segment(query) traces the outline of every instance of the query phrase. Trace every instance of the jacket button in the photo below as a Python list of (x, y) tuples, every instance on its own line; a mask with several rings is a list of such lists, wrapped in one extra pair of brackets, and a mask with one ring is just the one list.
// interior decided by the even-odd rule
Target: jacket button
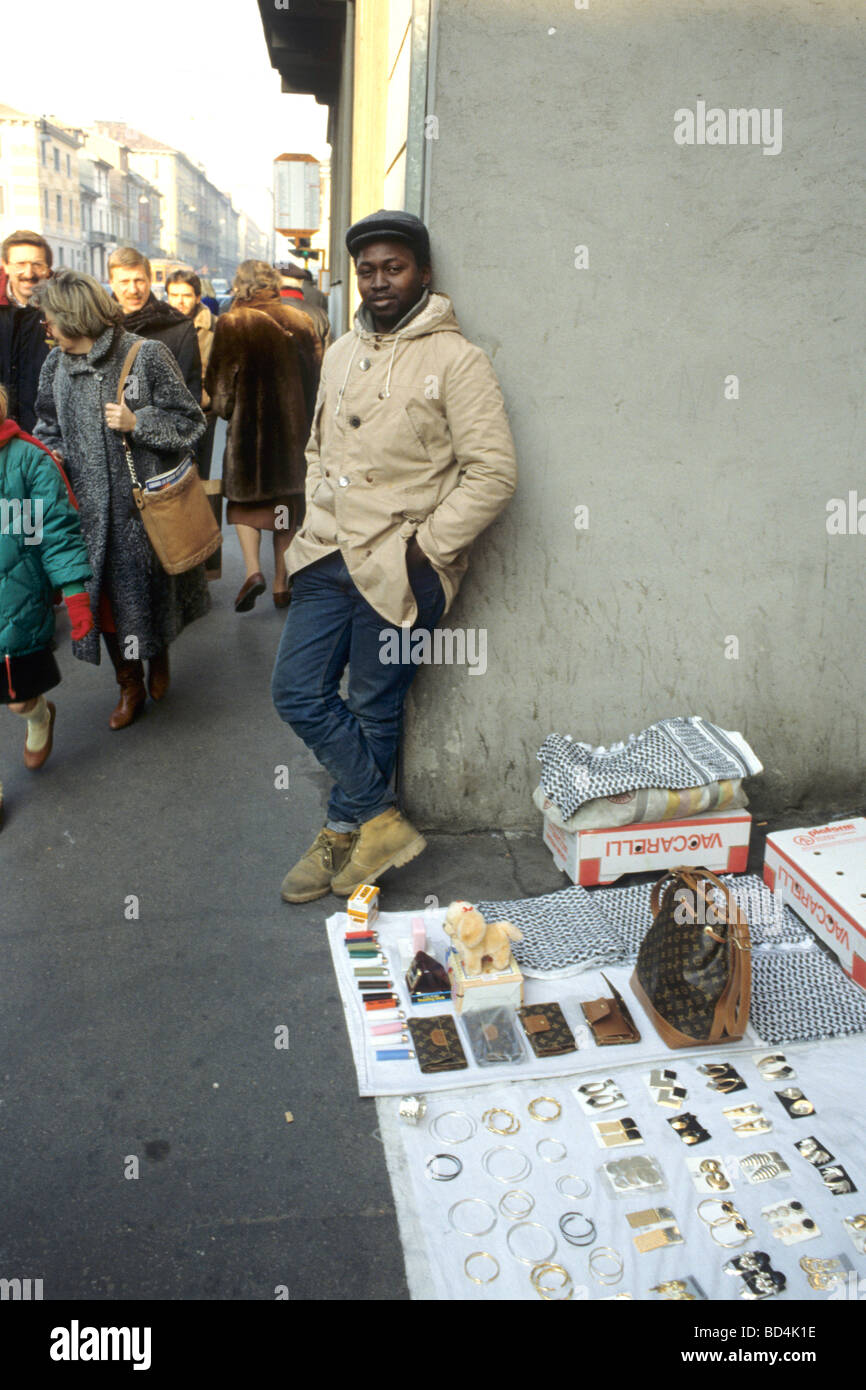
[(338, 480), (339, 486), (344, 488), (349, 485), (349, 479), (345, 476), (340, 476)]
[(366, 474), (365, 480), (367, 483), (372, 484), (374, 480), (373, 474)]
[(349, 420), (349, 423), (351, 427), (355, 428), (359, 427), (361, 423), (361, 419), (356, 415), (352, 415)]
[(366, 556), (369, 557), (373, 554), (372, 550), (368, 549), (367, 551), (366, 549)]
[(371, 366), (371, 361), (367, 358), (362, 358), (359, 363), (359, 370), (365, 372), (369, 370)]

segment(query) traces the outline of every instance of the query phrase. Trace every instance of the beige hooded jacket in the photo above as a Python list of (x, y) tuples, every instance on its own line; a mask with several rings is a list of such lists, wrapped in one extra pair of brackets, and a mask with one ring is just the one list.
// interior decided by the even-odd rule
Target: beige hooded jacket
[(306, 517), (287, 554), (289, 573), (294, 573), (339, 548), (355, 584), (369, 604), (394, 626), (414, 623), (418, 613), (405, 566), (406, 547), (413, 533), (441, 579), (448, 609), (458, 590), (472, 542), (504, 509), (516, 486), (515, 451), (502, 396), (488, 356), (462, 336), (449, 297), (436, 293), (403, 328), (385, 335), (366, 330), (358, 313), (353, 331), (342, 336), (326, 353), (307, 452)]

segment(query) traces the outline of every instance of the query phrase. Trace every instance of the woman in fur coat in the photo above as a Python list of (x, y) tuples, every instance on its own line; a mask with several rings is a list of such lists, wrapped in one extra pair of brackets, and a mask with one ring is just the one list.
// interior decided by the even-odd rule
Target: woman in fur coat
[[(139, 714), (147, 698), (162, 699), (169, 685), (168, 647), (187, 624), (207, 612), (211, 604), (203, 565), (175, 577), (166, 574), (156, 557), (135, 506), (121, 435), (127, 433), (138, 479), (142, 482), (171, 468), (193, 446), (206, 428), (202, 411), (185, 386), (171, 352), (161, 341), (144, 341), (126, 383), (124, 404), (116, 401), (122, 367), (129, 350), (140, 339), (123, 329), (120, 308), (91, 276), (66, 269), (38, 289), (33, 296), (58, 344), (43, 365), (37, 399), (36, 437), (62, 456), (79, 508), (93, 575), (87, 586), (97, 628), (72, 645), (76, 658), (100, 664), (100, 630), (114, 667), (121, 697), (108, 722), (112, 730), (126, 727)], [(149, 660), (148, 685), (145, 690), (143, 662)]]
[(303, 516), (305, 477), (304, 450), (310, 429), (322, 355), (321, 341), (308, 314), (280, 300), (281, 275), (265, 262), (245, 261), (239, 268), (233, 285), (234, 301), (231, 309), (218, 318), (205, 384), (212, 410), (229, 422), (223, 469), (224, 492), (228, 501), (227, 521), (236, 527), (246, 567), (245, 581), (235, 600), (236, 612), (250, 611), (267, 586), (260, 567), (261, 531), (273, 532), (274, 562), (274, 605), (281, 609), (290, 603), (284, 555)]

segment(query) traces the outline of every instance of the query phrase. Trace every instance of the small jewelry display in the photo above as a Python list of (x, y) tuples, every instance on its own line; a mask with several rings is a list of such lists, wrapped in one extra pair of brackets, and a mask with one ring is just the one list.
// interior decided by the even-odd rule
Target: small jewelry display
[[(467, 1256), (464, 1262), (464, 1271), (467, 1277), (474, 1283), (480, 1285), (492, 1283), (498, 1276), (500, 1272), (500, 1267), (498, 1261), (486, 1251), (476, 1251)], [(470, 1272), (469, 1264), (478, 1261), (486, 1261), (493, 1271), (485, 1278)]]
[(559, 1220), (559, 1229), (566, 1242), (575, 1246), (582, 1246), (591, 1245), (596, 1238), (596, 1227), (592, 1220), (579, 1211), (570, 1211), (563, 1214)]
[(690, 1156), (686, 1157), (685, 1161), (693, 1182), (698, 1192), (704, 1194), (731, 1192), (734, 1186), (729, 1170), (721, 1156)]
[[(506, 1184), (522, 1181), (531, 1173), (532, 1165), (528, 1157), (514, 1146), (498, 1146), (485, 1152), (482, 1158), (482, 1165), (486, 1173), (497, 1181)], [(497, 1167), (501, 1167), (503, 1163), (514, 1161), (499, 1159), (495, 1156), (503, 1154), (515, 1155), (519, 1162), (519, 1171), (504, 1173), (494, 1171), (494, 1159)]]
[(594, 1280), (601, 1284), (611, 1286), (620, 1282), (623, 1276), (624, 1264), (622, 1255), (616, 1250), (610, 1247), (598, 1246), (589, 1255), (589, 1267), (590, 1273)]
[(777, 1151), (768, 1151), (750, 1154), (738, 1159), (740, 1168), (750, 1183), (754, 1184), (790, 1176), (790, 1167)]
[[(531, 1118), (543, 1123), (549, 1123), (557, 1120), (562, 1112), (562, 1106), (555, 1098), (544, 1096), (539, 1096), (530, 1101), (527, 1108)], [(554, 1113), (543, 1113), (542, 1107), (552, 1108)]]
[(744, 1286), (739, 1293), (741, 1298), (752, 1300), (762, 1300), (783, 1292), (787, 1282), (784, 1274), (772, 1268), (769, 1256), (764, 1251), (754, 1251), (732, 1259), (723, 1266), (725, 1273), (741, 1278)]
[(436, 1181), (452, 1181), (462, 1172), (463, 1166), (462, 1162), (456, 1155), (445, 1153), (441, 1153), (430, 1156), (427, 1160), (425, 1165), (427, 1176)]
[[(500, 1213), (511, 1221), (526, 1219), (535, 1207), (535, 1198), (523, 1189), (512, 1189), (503, 1194), (498, 1204)], [(515, 1210), (515, 1198), (519, 1202), (520, 1206)]]
[[(486, 1234), (496, 1225), (497, 1218), (494, 1210), (490, 1204), (481, 1198), (469, 1197), (460, 1200), (453, 1204), (448, 1213), (448, 1220), (452, 1227), (457, 1233), (474, 1239)], [(490, 1219), (488, 1224), (479, 1229), (469, 1229), (464, 1225), (458, 1223), (457, 1214), (460, 1209), (469, 1207), (482, 1210)]]
[(723, 1094), (731, 1094), (746, 1088), (745, 1082), (736, 1069), (730, 1063), (709, 1063), (698, 1066), (698, 1071), (707, 1078), (707, 1086), (711, 1089)]
[(762, 1079), (767, 1082), (775, 1082), (795, 1079), (796, 1073), (783, 1053), (775, 1053), (767, 1055), (758, 1055), (752, 1059)]
[(712, 1136), (703, 1126), (695, 1114), (687, 1113), (668, 1119), (667, 1123), (674, 1129), (683, 1143), (692, 1146), (708, 1141)]
[[(486, 1111), (482, 1117), (482, 1121), (490, 1132), (499, 1135), (512, 1135), (518, 1132), (520, 1128), (520, 1120), (509, 1110), (498, 1107), (493, 1107)], [(497, 1123), (499, 1117), (507, 1117), (506, 1124)]]
[(643, 1137), (634, 1120), (630, 1117), (626, 1117), (621, 1120), (595, 1121), (590, 1125), (599, 1147), (615, 1147), (634, 1146), (643, 1143)]
[(785, 1108), (788, 1114), (794, 1118), (805, 1118), (815, 1114), (814, 1106), (798, 1087), (788, 1087), (780, 1091), (776, 1091), (775, 1094)]
[[(510, 1227), (506, 1234), (506, 1243), (511, 1254), (522, 1263), (532, 1266), (550, 1259), (556, 1250), (556, 1239), (548, 1229), (539, 1223), (530, 1221), (522, 1221)], [(541, 1253), (537, 1252), (531, 1255), (521, 1254), (515, 1246), (540, 1243), (535, 1235), (526, 1235), (530, 1231), (541, 1231), (543, 1239), (541, 1243), (550, 1247)]]
[(537, 1156), (547, 1163), (557, 1163), (563, 1161), (567, 1155), (568, 1150), (565, 1144), (558, 1140), (546, 1137), (537, 1141), (536, 1150)]
[(815, 1238), (821, 1235), (821, 1231), (814, 1219), (810, 1217), (803, 1204), (798, 1199), (779, 1204), (773, 1204), (762, 1209), (761, 1214), (771, 1227), (773, 1236), (787, 1246)]
[(595, 1112), (618, 1109), (626, 1106), (627, 1102), (615, 1080), (609, 1079), (589, 1081), (575, 1088), (573, 1092), (585, 1114), (591, 1114)]
[(563, 1266), (548, 1261), (536, 1264), (531, 1271), (530, 1277), (534, 1288), (541, 1298), (547, 1301), (567, 1301), (573, 1297), (574, 1288), (571, 1276)]
[(580, 1200), (588, 1196), (592, 1192), (591, 1183), (586, 1179), (578, 1175), (570, 1174), (562, 1174), (556, 1181), (556, 1189), (563, 1197)]

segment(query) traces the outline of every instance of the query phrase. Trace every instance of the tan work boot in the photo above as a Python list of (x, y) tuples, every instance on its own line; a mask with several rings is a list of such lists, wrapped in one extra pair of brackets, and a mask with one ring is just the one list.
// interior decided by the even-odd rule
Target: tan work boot
[(355, 838), (355, 834), (334, 832), (324, 827), (310, 848), (284, 878), (281, 888), (281, 896), (284, 901), (292, 903), (301, 903), (313, 900), (328, 893), (331, 889), (331, 880), (347, 861)]
[(331, 881), (331, 891), (340, 896), (349, 896), (360, 883), (374, 883), (388, 868), (404, 866), (427, 848), (425, 839), (395, 806), (390, 808), (362, 825), (349, 858)]

